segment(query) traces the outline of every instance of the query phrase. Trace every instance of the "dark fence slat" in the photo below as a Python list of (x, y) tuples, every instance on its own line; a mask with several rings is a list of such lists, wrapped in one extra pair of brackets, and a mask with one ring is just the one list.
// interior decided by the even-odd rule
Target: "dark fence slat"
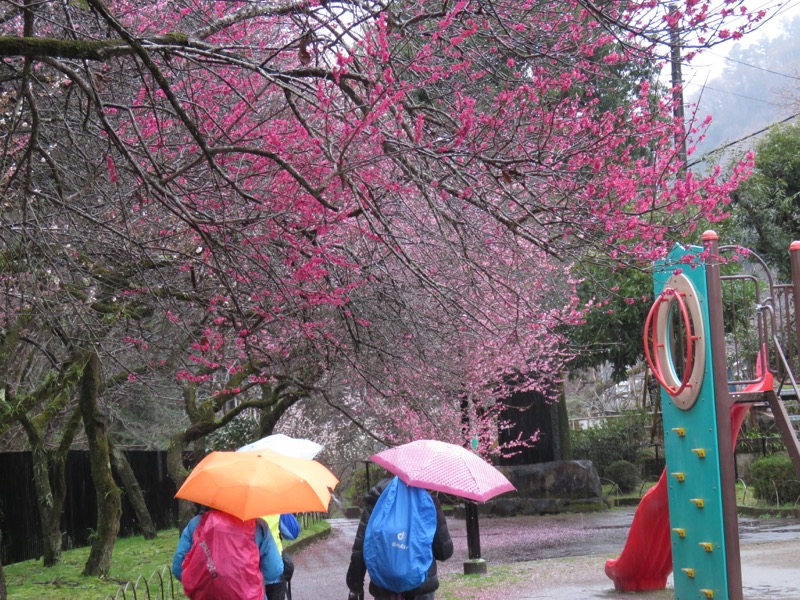
[[(40, 557), (43, 551), (41, 526), (36, 508), (31, 452), (0, 453), (0, 524), (3, 534), (0, 556), (3, 565)], [(89, 545), (90, 537), (96, 526), (97, 509), (94, 489), (91, 479), (89, 458), (87, 451), (70, 451), (66, 464), (67, 490), (61, 524), (64, 550)], [(166, 474), (166, 451), (126, 451), (125, 454), (137, 478), (152, 518), (158, 530), (176, 525), (178, 502), (174, 499), (175, 487)], [(123, 510), (119, 534), (124, 537), (140, 533), (133, 511), (127, 499), (123, 495)]]
[(42, 555), (41, 527), (35, 508), (35, 493), (32, 479), (33, 475), (32, 457), (30, 452), (0, 453), (0, 517), (0, 527), (4, 533), (0, 550), (0, 557), (4, 565), (30, 558), (35, 558)]

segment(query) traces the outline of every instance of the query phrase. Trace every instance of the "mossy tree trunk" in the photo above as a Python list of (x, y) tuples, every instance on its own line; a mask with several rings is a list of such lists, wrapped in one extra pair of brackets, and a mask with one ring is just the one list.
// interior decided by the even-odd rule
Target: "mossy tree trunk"
[[(208, 419), (201, 416), (201, 411), (198, 410), (197, 387), (194, 383), (187, 383), (183, 390), (183, 399), (191, 424), (189, 428), (172, 436), (167, 452), (167, 471), (169, 476), (175, 484), (176, 490), (180, 488), (188, 475), (188, 471), (184, 464), (184, 453), (191, 444), (196, 441), (201, 441), (205, 434), (201, 433), (207, 428), (209, 433), (214, 430), (208, 426)], [(179, 501), (178, 518), (178, 527), (182, 530), (194, 514), (194, 506), (192, 502)], [(211, 414), (211, 421), (215, 420)]]
[(298, 399), (296, 395), (291, 393), (287, 393), (286, 386), (279, 385), (275, 386), (262, 385), (261, 390), (262, 400), (264, 401), (264, 405), (259, 414), (259, 421), (258, 425), (257, 440), (271, 434), (280, 418)]
[[(183, 453), (187, 447), (185, 431), (172, 436), (167, 452), (167, 470), (171, 480), (175, 482), (176, 490), (180, 488), (187, 476), (188, 472), (183, 463)], [(194, 514), (194, 507), (192, 503), (180, 500), (178, 506), (177, 526), (182, 530)]]
[(100, 385), (100, 360), (96, 353), (92, 352), (89, 357), (80, 382), (79, 393), (79, 403), (89, 446), (90, 466), (97, 499), (97, 525), (89, 556), (83, 570), (83, 576), (104, 576), (108, 574), (111, 564), (113, 550), (119, 529), (122, 511), (121, 492), (114, 480), (111, 468), (110, 446), (106, 419), (99, 409), (98, 400)]
[(113, 470), (116, 472), (122, 484), (125, 493), (130, 503), (135, 515), (140, 531), (145, 539), (155, 539), (157, 535), (156, 529), (148, 509), (140, 486), (131, 467), (124, 454), (111, 444), (111, 462)]
[[(54, 567), (60, 562), (62, 549), (61, 513), (65, 499), (65, 486), (60, 485), (64, 480), (63, 464), (56, 460), (52, 472), (54, 485), (50, 485), (48, 452), (37, 449), (33, 453), (34, 483), (42, 532), (43, 554), (43, 567)], [(57, 470), (61, 465), (62, 471)]]
[[(56, 566), (61, 560), (62, 535), (60, 527), (62, 510), (66, 495), (65, 463), (81, 418), (80, 412), (75, 408), (63, 427), (58, 445), (50, 450), (46, 446), (45, 433), (52, 428), (54, 423), (71, 401), (73, 388), (82, 374), (83, 362), (78, 356), (72, 356), (61, 365), (60, 371), (51, 371), (34, 391), (22, 397), (12, 396), (13, 400), (9, 404), (15, 407), (10, 416), (22, 426), (26, 434), (32, 453), (34, 486), (43, 542), (43, 563), (45, 567)], [(30, 415), (36, 407), (35, 416)]]
[(34, 485), (39, 516), (42, 529), (43, 553), (43, 566), (50, 567), (57, 565), (61, 559), (62, 542), (61, 517), (67, 489), (65, 470), (68, 453), (75, 433), (80, 423), (80, 412), (76, 409), (67, 423), (61, 442), (56, 449), (47, 450), (39, 436), (35, 444), (30, 435), (33, 461)]
[[(223, 392), (207, 398), (199, 398), (197, 385), (188, 382), (184, 388), (183, 397), (187, 414), (191, 424), (188, 428), (172, 436), (167, 453), (167, 471), (178, 490), (189, 474), (183, 462), (184, 452), (192, 445), (198, 459), (205, 455), (205, 436), (223, 427), (247, 409), (255, 408), (261, 412), (260, 426), (271, 428), (285, 411), (301, 398), (284, 387), (260, 384), (261, 392), (260, 397), (251, 398), (228, 408), (227, 403), (236, 395)], [(249, 363), (246, 367), (231, 376), (223, 388), (228, 390), (245, 388), (249, 385), (248, 378), (256, 370)], [(183, 528), (194, 513), (194, 504), (182, 500), (179, 504), (178, 526)]]

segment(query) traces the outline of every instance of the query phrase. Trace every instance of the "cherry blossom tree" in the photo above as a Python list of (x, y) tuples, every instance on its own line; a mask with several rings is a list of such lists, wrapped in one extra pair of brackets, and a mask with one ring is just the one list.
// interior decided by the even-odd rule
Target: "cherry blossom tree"
[[(688, 1), (670, 9), (659, 2), (543, 2), (468, 0), (376, 2), (344, 1), (86, 0), (82, 2), (0, 0), (0, 71), (3, 303), (0, 312), (6, 370), (3, 426), (47, 414), (32, 441), (52, 446), (55, 422), (66, 442), (80, 422), (71, 417), (79, 405), (97, 470), (106, 464), (105, 426), (89, 427), (87, 420), (103, 420), (102, 392), (177, 382), (172, 398), (188, 415), (171, 437), (170, 472), (181, 483), (183, 451), (251, 407), (261, 412), (265, 431), (302, 397), (324, 398), (383, 442), (424, 435), (458, 441), (478, 434), (488, 452), (509, 380), (529, 389), (550, 390), (568, 359), (558, 331), (582, 318), (570, 265), (585, 256), (616, 262), (649, 261), (702, 221), (723, 218), (730, 192), (747, 173), (746, 161), (724, 180), (719, 170), (701, 177), (686, 171), (674, 143), (686, 136), (671, 97), (655, 98), (653, 82), (643, 78), (612, 103), (605, 101), (622, 64), (633, 71), (666, 58), (675, 31), (687, 36), (686, 55), (745, 33), (764, 19), (737, 0), (711, 5)], [(107, 527), (86, 573), (107, 572), (114, 528)], [(97, 471), (99, 494), (115, 497), (114, 481)]]

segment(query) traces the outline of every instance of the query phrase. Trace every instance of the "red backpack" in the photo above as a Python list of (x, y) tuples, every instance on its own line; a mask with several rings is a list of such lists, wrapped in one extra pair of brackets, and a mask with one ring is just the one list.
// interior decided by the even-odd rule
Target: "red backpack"
[(193, 543), (183, 562), (182, 582), (185, 593), (191, 600), (264, 600), (264, 584), (260, 566), (260, 556), (255, 540), (256, 520), (242, 521), (226, 513), (214, 510), (203, 514), (193, 534)]

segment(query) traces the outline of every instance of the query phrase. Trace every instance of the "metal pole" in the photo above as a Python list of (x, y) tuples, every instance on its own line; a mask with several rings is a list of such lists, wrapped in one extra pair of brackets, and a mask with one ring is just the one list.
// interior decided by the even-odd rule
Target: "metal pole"
[(477, 504), (473, 502), (465, 501), (466, 517), (466, 525), (468, 549), (468, 555), (470, 560), (481, 559), (480, 536), (479, 529)]
[(725, 546), (729, 600), (742, 600), (742, 579), (736, 496), (736, 484), (735, 463), (732, 438), (730, 410), (733, 402), (729, 391), (725, 350), (726, 346), (722, 308), (722, 292), (718, 243), (718, 235), (710, 230), (703, 233), (702, 240), (706, 253), (706, 274), (712, 362), (713, 370), (720, 472), (722, 511)]
[[(793, 299), (795, 314), (797, 314), (800, 307), (800, 241), (793, 241), (790, 245), (790, 257)], [(795, 343), (794, 352), (790, 352), (789, 362), (793, 373), (797, 373), (800, 365), (800, 319), (795, 318)]]

